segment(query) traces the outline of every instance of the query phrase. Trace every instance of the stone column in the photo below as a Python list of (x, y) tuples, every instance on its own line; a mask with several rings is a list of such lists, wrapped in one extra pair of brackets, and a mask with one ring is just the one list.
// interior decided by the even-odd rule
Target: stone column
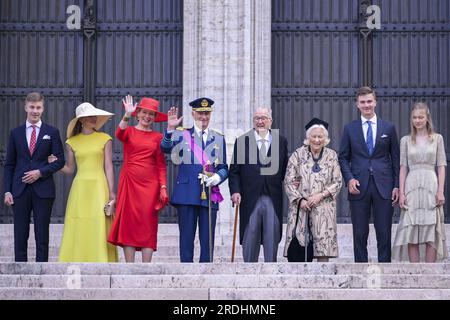
[[(191, 100), (203, 96), (211, 97), (215, 101), (211, 123), (211, 127), (223, 131), (227, 142), (228, 161), (230, 161), (235, 138), (252, 127), (252, 111), (257, 106), (270, 106), (271, 86), (271, 0), (184, 0), (183, 90), (183, 102), (184, 126), (192, 126), (191, 110), (188, 104)], [(221, 203), (216, 230), (217, 234), (232, 234), (233, 228), (234, 211), (231, 205), (228, 184), (226, 181), (220, 188), (225, 200)]]

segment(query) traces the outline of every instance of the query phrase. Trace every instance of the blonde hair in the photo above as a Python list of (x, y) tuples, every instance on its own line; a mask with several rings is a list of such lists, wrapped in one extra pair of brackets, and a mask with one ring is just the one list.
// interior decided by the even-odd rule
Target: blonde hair
[(412, 143), (415, 144), (416, 142), (417, 130), (414, 125), (413, 122), (413, 113), (416, 111), (420, 110), (424, 110), (426, 113), (426, 125), (428, 136), (431, 140), (434, 133), (433, 125), (431, 115), (429, 108), (426, 103), (420, 102), (416, 102), (412, 108), (411, 110), (410, 121), (410, 134)]
[(317, 128), (321, 128), (323, 130), (325, 137), (324, 147), (328, 145), (330, 142), (329, 134), (328, 131), (323, 125), (319, 124), (314, 124), (316, 125), (312, 125), (306, 132), (306, 137), (303, 142), (304, 145), (309, 146), (310, 144), (309, 140), (311, 133), (312, 130)]
[(37, 92), (32, 92), (28, 94), (25, 100), (25, 104), (31, 102), (43, 102), (44, 104), (44, 97), (41, 93)]

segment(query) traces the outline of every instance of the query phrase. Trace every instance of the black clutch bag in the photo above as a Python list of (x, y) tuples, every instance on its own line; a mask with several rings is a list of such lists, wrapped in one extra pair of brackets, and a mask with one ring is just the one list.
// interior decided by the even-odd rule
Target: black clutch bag
[(296, 236), (296, 230), (298, 222), (300, 208), (300, 204), (301, 200), (300, 199), (297, 209), (296, 222), (293, 231), (293, 237), (289, 245), (287, 253), (287, 258), (289, 262), (312, 262), (313, 258), (313, 239), (309, 229), (309, 214), (306, 215), (306, 219), (305, 242), (306, 246), (301, 246)]

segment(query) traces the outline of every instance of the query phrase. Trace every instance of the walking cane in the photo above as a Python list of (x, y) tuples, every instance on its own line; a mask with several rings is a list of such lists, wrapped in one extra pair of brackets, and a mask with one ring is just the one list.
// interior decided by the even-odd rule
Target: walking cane
[(309, 217), (310, 211), (308, 211), (307, 213), (306, 211), (305, 228), (305, 262), (308, 262), (308, 247), (310, 240), (310, 234)]
[(209, 220), (209, 249), (210, 261), (208, 262), (213, 262), (213, 248), (212, 241), (213, 243), (212, 234), (212, 230), (211, 211), (211, 186), (209, 186), (208, 189), (209, 193), (208, 200), (208, 210)]
[[(234, 226), (233, 236), (232, 249), (231, 262), (234, 262), (235, 249), (237, 225), (238, 218), (239, 204), (237, 204), (235, 208)], [(233, 202), (233, 207), (235, 206)]]

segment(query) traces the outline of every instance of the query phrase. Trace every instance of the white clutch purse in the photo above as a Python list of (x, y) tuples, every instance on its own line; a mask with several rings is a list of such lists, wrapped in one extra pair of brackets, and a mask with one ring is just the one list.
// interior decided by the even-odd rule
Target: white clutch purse
[(116, 202), (115, 200), (111, 200), (106, 203), (104, 207), (104, 212), (106, 216), (111, 217), (109, 216), (114, 216), (115, 212), (115, 208)]

